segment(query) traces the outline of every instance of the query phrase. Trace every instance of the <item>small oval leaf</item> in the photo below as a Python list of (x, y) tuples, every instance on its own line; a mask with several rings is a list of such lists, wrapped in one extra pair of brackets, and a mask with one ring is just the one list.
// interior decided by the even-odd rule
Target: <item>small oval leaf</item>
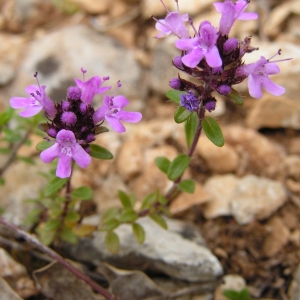
[(155, 214), (150, 214), (149, 217), (155, 222), (163, 228), (166, 229), (168, 228), (167, 224), (164, 218), (159, 215)]
[(136, 239), (139, 244), (143, 244), (143, 243), (145, 239), (145, 232), (143, 228), (140, 224), (136, 223), (133, 223), (132, 226), (133, 232)]
[(83, 186), (84, 187), (80, 187), (72, 191), (71, 196), (73, 198), (83, 200), (88, 200), (92, 199), (93, 195), (93, 193), (91, 189), (89, 187)]
[(52, 195), (59, 191), (66, 183), (67, 182), (69, 178), (63, 178), (55, 177), (54, 179), (49, 182), (46, 186), (44, 191), (44, 195), (47, 197)]
[(119, 199), (120, 199), (122, 204), (124, 208), (130, 208), (132, 207), (132, 203), (130, 198), (129, 195), (128, 195), (124, 192), (120, 190), (118, 192)]
[(194, 139), (197, 128), (198, 121), (198, 117), (196, 113), (197, 112), (193, 112), (186, 121), (185, 125), (185, 129), (186, 141), (189, 148), (191, 146)]
[(104, 133), (109, 131), (109, 129), (103, 126), (99, 126), (101, 127), (97, 127), (95, 131), (96, 136), (98, 134)]
[(241, 106), (242, 106), (244, 102), (243, 103), (243, 99), (239, 92), (232, 88), (231, 87), (231, 91), (228, 95), (228, 96), (232, 102), (233, 102)]
[(106, 246), (111, 253), (116, 254), (118, 252), (120, 243), (119, 242), (119, 238), (117, 234), (112, 231), (111, 231), (106, 234), (105, 242)]
[(95, 158), (100, 159), (106, 160), (111, 159), (113, 159), (113, 156), (111, 152), (104, 148), (100, 146), (95, 144), (91, 144), (90, 147), (91, 151), (90, 155)]
[(170, 161), (168, 158), (164, 157), (158, 157), (155, 159), (155, 163), (158, 168), (164, 173), (167, 174), (168, 170), (169, 167), (171, 162)]
[(186, 92), (177, 90), (172, 90), (174, 89), (167, 91), (166, 96), (169, 99), (178, 104), (180, 104), (180, 95), (182, 94), (186, 94)]
[(224, 138), (220, 127), (214, 118), (210, 117), (206, 117), (206, 118), (202, 120), (202, 124), (203, 130), (209, 140), (216, 145), (216, 146), (221, 147), (224, 145)]
[(116, 207), (112, 207), (108, 209), (103, 213), (103, 215), (101, 217), (101, 223), (105, 223), (109, 220), (115, 218), (119, 213), (119, 209)]
[(109, 231), (113, 230), (118, 227), (120, 223), (117, 219), (113, 218), (111, 219), (110, 219), (101, 226), (98, 228), (101, 230)]
[(176, 110), (174, 115), (174, 119), (177, 124), (182, 123), (188, 119), (188, 118), (192, 113), (192, 112), (181, 106), (179, 106)]
[(191, 180), (184, 180), (180, 182), (178, 186), (181, 191), (188, 193), (193, 194), (195, 190), (195, 182)]
[(190, 157), (184, 154), (180, 154), (172, 161), (169, 167), (167, 175), (169, 180), (174, 181), (180, 177), (184, 172), (188, 166), (190, 162)]
[(38, 151), (42, 151), (47, 149), (53, 145), (54, 144), (46, 140), (44, 140), (40, 142), (36, 145), (36, 148)]
[(138, 217), (138, 215), (133, 209), (129, 208), (128, 209), (124, 209), (124, 210), (121, 214), (119, 218), (119, 221), (123, 223), (130, 223), (135, 221)]

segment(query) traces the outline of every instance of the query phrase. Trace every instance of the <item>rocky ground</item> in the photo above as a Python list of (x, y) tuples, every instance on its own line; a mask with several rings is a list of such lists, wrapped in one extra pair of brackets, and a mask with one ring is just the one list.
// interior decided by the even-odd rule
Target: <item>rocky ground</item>
[[(174, 219), (168, 220), (169, 230), (165, 231), (146, 219), (141, 220), (146, 231), (147, 238), (143, 246), (137, 245), (125, 224), (117, 230), (121, 240), (121, 251), (113, 257), (103, 246), (104, 235), (98, 233), (91, 239), (82, 239), (77, 246), (65, 246), (59, 249), (65, 256), (82, 263), (81, 267), (97, 281), (108, 287), (122, 299), (208, 299), (223, 300), (222, 289), (241, 289), (246, 286), (255, 299), (299, 299), (300, 271), (300, 138), (299, 134), (300, 124), (300, 55), (300, 0), (273, 0), (253, 1), (247, 10), (259, 12), (260, 21), (241, 22), (231, 30), (231, 36), (253, 36), (252, 44), (261, 48), (247, 57), (247, 62), (253, 62), (262, 55), (269, 58), (282, 48), (282, 58), (292, 57), (292, 60), (280, 63), (281, 73), (272, 79), (287, 89), (282, 97), (274, 97), (266, 93), (260, 101), (251, 98), (244, 83), (238, 87), (244, 98), (244, 107), (239, 107), (219, 96), (216, 111), (212, 113), (221, 125), (225, 139), (225, 147), (217, 148), (202, 135), (186, 177), (196, 180), (196, 190), (193, 195), (181, 194), (169, 205)], [(154, 164), (155, 157), (163, 155), (172, 158), (186, 150), (183, 128), (172, 120), (175, 107), (164, 95), (168, 89), (168, 81), (178, 74), (170, 62), (176, 52), (172, 38), (157, 40), (152, 38), (157, 34), (151, 16), (163, 17), (165, 12), (159, 0), (61, 0), (0, 0), (0, 110), (7, 108), (11, 96), (24, 95), (24, 88), (33, 82), (33, 74), (38, 69), (41, 82), (46, 85), (50, 97), (59, 101), (65, 97), (66, 89), (80, 73), (81, 66), (88, 70), (88, 75), (110, 76), (112, 82), (122, 81), (122, 91), (131, 101), (129, 110), (143, 112), (143, 122), (127, 126), (127, 132), (120, 135), (111, 131), (98, 137), (97, 143), (109, 149), (116, 158), (111, 161), (95, 161), (85, 170), (75, 170), (74, 187), (88, 185), (94, 189), (93, 215), (86, 219), (86, 223), (97, 224), (99, 215), (108, 207), (118, 206), (117, 189), (135, 193), (138, 200), (157, 188), (164, 192), (170, 187), (170, 183)], [(0, 239), (0, 289), (7, 297), (5, 299), (102, 299), (56, 264), (41, 269), (44, 257), (19, 241), (13, 241), (2, 228)], [(21, 227), (32, 205), (24, 203), (24, 199), (35, 198), (46, 182), (35, 170), (47, 170), (48, 166), (40, 163), (35, 146), (41, 137), (31, 136), (32, 145), (22, 147), (18, 154), (32, 156), (36, 161), (35, 167), (20, 161), (14, 163), (4, 174), (5, 186), (0, 187), (1, 195), (0, 206), (4, 208), (4, 217)], [(181, 0), (179, 6), (194, 18), (195, 25), (208, 18), (217, 27), (219, 16), (212, 7), (213, 1)], [(167, 6), (174, 9), (174, 0), (164, 0)], [(101, 104), (100, 97), (96, 99), (97, 106)], [(2, 154), (1, 163), (6, 160)]]

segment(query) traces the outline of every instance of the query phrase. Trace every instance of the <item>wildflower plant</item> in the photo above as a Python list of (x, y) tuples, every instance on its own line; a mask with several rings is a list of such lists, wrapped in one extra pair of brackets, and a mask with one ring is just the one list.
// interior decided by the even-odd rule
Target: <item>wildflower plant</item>
[[(8, 126), (14, 112), (10, 109), (0, 115), (0, 128), (4, 135), (3, 139), (8, 145), (0, 151), (8, 151), (14, 143), (12, 153), (8, 161), (0, 171), (1, 177), (7, 166), (17, 157), (17, 152), (21, 145), (27, 142), (31, 133), (37, 130), (37, 123), (45, 139), (36, 146), (44, 163), (56, 162), (50, 174), (42, 174), (47, 178), (48, 183), (37, 199), (30, 199), (38, 205), (30, 214), (27, 221), (36, 224), (36, 231), (44, 244), (49, 245), (58, 239), (74, 243), (81, 237), (89, 235), (96, 230), (106, 231), (106, 246), (114, 253), (118, 251), (119, 239), (114, 230), (123, 223), (132, 224), (133, 233), (139, 243), (143, 243), (145, 236), (144, 228), (135, 220), (147, 216), (164, 228), (168, 226), (161, 214), (168, 214), (168, 203), (181, 192), (193, 193), (196, 185), (191, 179), (183, 180), (183, 174), (188, 167), (202, 131), (216, 146), (223, 147), (224, 141), (221, 129), (215, 119), (210, 116), (205, 116), (207, 112), (214, 111), (217, 105), (216, 93), (226, 97), (238, 105), (243, 105), (243, 99), (234, 86), (248, 79), (249, 94), (255, 98), (261, 98), (263, 89), (276, 96), (282, 95), (286, 89), (271, 81), (270, 75), (278, 74), (280, 70), (274, 57), (281, 54), (281, 50), (268, 60), (263, 56), (256, 62), (246, 64), (243, 56), (259, 49), (251, 46), (251, 37), (246, 37), (242, 40), (229, 36), (231, 28), (235, 22), (257, 19), (257, 14), (246, 11), (250, 0), (229, 0), (214, 3), (215, 9), (221, 14), (219, 26), (215, 27), (207, 20), (203, 21), (197, 29), (188, 14), (181, 14), (177, 0), (177, 11), (169, 11), (165, 4), (160, 0), (167, 13), (164, 19), (155, 19), (158, 39), (173, 35), (177, 37), (174, 45), (178, 50), (178, 54), (172, 61), (174, 67), (191, 79), (185, 79), (180, 76), (170, 79), (171, 90), (166, 93), (167, 97), (176, 103), (177, 107), (174, 116), (175, 123), (184, 123), (188, 152), (179, 154), (173, 161), (166, 157), (156, 157), (155, 164), (173, 183), (172, 187), (164, 194), (157, 189), (143, 198), (139, 210), (135, 209), (136, 197), (118, 190), (118, 195), (122, 204), (122, 209), (113, 207), (103, 213), (99, 226), (86, 225), (81, 222), (84, 216), (80, 211), (86, 201), (93, 198), (92, 190), (88, 187), (72, 188), (71, 180), (75, 164), (84, 169), (92, 163), (92, 158), (101, 159), (112, 159), (113, 155), (106, 149), (93, 143), (98, 135), (109, 131), (104, 122), (118, 134), (126, 131), (124, 123), (138, 123), (142, 118), (142, 113), (126, 111), (129, 100), (123, 95), (117, 93), (121, 87), (121, 81), (117, 82), (117, 87), (114, 95), (110, 90), (109, 77), (94, 76), (85, 80), (86, 70), (81, 69), (83, 79), (74, 78), (75, 84), (67, 89), (66, 98), (60, 102), (53, 102), (47, 94), (46, 85), (40, 85), (37, 72), (35, 76), (37, 84), (26, 87), (27, 97), (11, 97), (10, 104), (13, 109), (21, 109), (18, 128), (29, 129), (21, 136)], [(73, 272), (72, 266), (28, 235), (7, 222), (0, 216), (0, 223), (16, 231)], [(87, 278), (89, 284), (108, 299), (116, 299)], [(103, 102), (100, 107), (94, 108), (93, 99), (96, 94), (103, 95)]]

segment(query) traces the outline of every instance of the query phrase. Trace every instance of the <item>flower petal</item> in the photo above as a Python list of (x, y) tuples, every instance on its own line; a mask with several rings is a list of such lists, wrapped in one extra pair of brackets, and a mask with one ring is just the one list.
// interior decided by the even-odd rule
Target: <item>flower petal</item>
[(119, 119), (126, 122), (135, 123), (139, 122), (142, 118), (142, 114), (139, 112), (132, 112), (122, 111), (122, 110), (118, 112), (118, 115)]
[(59, 147), (58, 143), (56, 143), (47, 149), (41, 152), (40, 156), (41, 160), (45, 163), (49, 163), (53, 161), (59, 154)]
[(35, 92), (40, 91), (40, 88), (38, 86), (34, 85), (30, 85), (26, 87), (25, 90), (28, 95), (31, 95), (33, 93), (37, 93)]
[(27, 118), (27, 117), (31, 117), (37, 114), (41, 111), (43, 107), (41, 106), (30, 106), (28, 107), (23, 111), (18, 114), (21, 116)]
[(94, 124), (96, 124), (103, 120), (104, 120), (105, 116), (105, 115), (108, 110), (107, 105), (106, 107), (103, 103), (103, 105), (97, 109), (93, 116), (93, 120)]
[(84, 83), (85, 82), (83, 82), (80, 80), (76, 78), (74, 78), (74, 80), (76, 84), (79, 88), (82, 88)]
[(182, 63), (187, 66), (191, 68), (193, 68), (197, 66), (204, 56), (204, 54), (203, 50), (199, 48), (199, 49), (192, 50), (191, 52), (182, 57)]
[(73, 153), (72, 157), (77, 164), (78, 165), (82, 168), (86, 168), (91, 162), (91, 158), (89, 154), (77, 143), (74, 147), (73, 149)]
[(193, 49), (199, 44), (199, 37), (195, 37), (197, 38), (185, 39), (181, 39), (176, 41), (175, 44), (176, 48), (180, 49), (178, 50), (183, 50), (185, 51)]
[(216, 68), (222, 66), (222, 61), (217, 47), (215, 46), (210, 49), (209, 49), (205, 55), (206, 60), (208, 64), (211, 68)]
[(285, 91), (285, 88), (273, 82), (266, 76), (265, 76), (262, 81), (262, 87), (268, 92), (273, 95), (278, 96), (282, 95)]
[(61, 178), (65, 178), (70, 177), (71, 173), (72, 159), (71, 157), (65, 154), (61, 154), (58, 159), (58, 162), (56, 172), (56, 176)]
[(280, 69), (276, 63), (266, 63), (264, 67), (264, 73), (265, 73), (269, 75), (277, 74), (280, 73)]
[(118, 108), (122, 108), (128, 105), (129, 103), (128, 99), (122, 95), (119, 95), (117, 96), (112, 99), (113, 103), (113, 107)]
[(249, 93), (252, 97), (257, 98), (261, 98), (262, 96), (262, 88), (261, 86), (262, 84), (260, 76), (253, 76), (251, 73), (248, 78), (248, 85)]
[(124, 126), (123, 126), (118, 118), (111, 116), (106, 116), (105, 119), (110, 126), (117, 132), (119, 133), (127, 131), (126, 130)]
[(12, 97), (10, 100), (10, 106), (15, 109), (25, 108), (29, 106), (31, 104), (32, 100), (30, 98), (18, 97)]

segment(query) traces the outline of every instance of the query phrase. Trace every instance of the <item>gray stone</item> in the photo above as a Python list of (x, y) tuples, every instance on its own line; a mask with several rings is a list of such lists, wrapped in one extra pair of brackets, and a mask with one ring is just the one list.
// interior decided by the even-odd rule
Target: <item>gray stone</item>
[[(71, 247), (69, 246), (64, 249), (77, 259), (98, 264), (103, 260), (120, 268), (147, 269), (154, 271), (159, 271), (175, 278), (193, 282), (199, 282), (214, 279), (222, 274), (222, 267), (217, 259), (203, 244), (203, 240), (199, 238), (199, 234), (193, 227), (189, 226), (182, 222), (174, 220), (168, 220), (169, 230), (164, 230), (151, 220), (147, 218), (143, 218), (138, 221), (143, 227), (146, 233), (146, 238), (144, 244), (140, 245), (135, 239), (132, 232), (131, 225), (126, 224), (119, 227), (116, 231), (120, 239), (120, 249), (118, 254), (113, 254), (108, 251), (105, 246), (105, 232), (95, 232), (93, 239), (82, 239), (78, 244)], [(172, 231), (172, 227), (178, 228)], [(178, 232), (180, 227), (180, 235)]]
[(11, 64), (2, 62), (0, 62), (0, 86), (5, 86), (9, 84), (13, 79), (16, 73), (14, 68)]
[(293, 280), (291, 283), (289, 287), (288, 294), (290, 300), (299, 300), (300, 298), (300, 264), (299, 264), (294, 274)]
[[(29, 84), (34, 83), (33, 75), (35, 71), (39, 71), (39, 78), (41, 83), (47, 86), (47, 93), (54, 101), (60, 101), (66, 97), (66, 89), (71, 85), (75, 85), (74, 78), (82, 79), (82, 75), (80, 70), (82, 67), (87, 70), (86, 79), (96, 75), (101, 77), (109, 75), (111, 80), (106, 84), (115, 87), (118, 80), (122, 80), (122, 87), (118, 92), (125, 95), (129, 98), (141, 98), (143, 89), (141, 87), (142, 76), (141, 69), (135, 60), (132, 52), (124, 47), (115, 39), (95, 32), (86, 26), (82, 25), (68, 27), (49, 33), (39, 39), (36, 39), (29, 44), (21, 66), (14, 91), (14, 95), (19, 95), (24, 94), (24, 88)], [(95, 101), (100, 98), (96, 96)]]
[(12, 290), (10, 286), (8, 284), (4, 279), (0, 277), (0, 286), (1, 296), (1, 300), (22, 300), (16, 292)]

